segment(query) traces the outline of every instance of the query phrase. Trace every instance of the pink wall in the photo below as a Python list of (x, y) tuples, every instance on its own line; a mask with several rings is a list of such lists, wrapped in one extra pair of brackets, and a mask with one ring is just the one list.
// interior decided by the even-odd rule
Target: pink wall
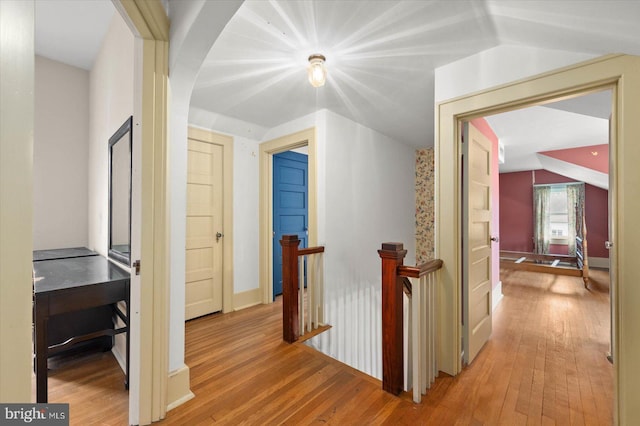
[(500, 187), (499, 198), (501, 215), (499, 219), (501, 232), (501, 248), (504, 250), (529, 252), (533, 252), (533, 175), (532, 171), (523, 171), (525, 172), (502, 173), (499, 175)]
[[(501, 211), (505, 212), (500, 216), (500, 227), (502, 231), (501, 246), (504, 250), (521, 251), (533, 251), (533, 184), (545, 184), (575, 182), (573, 179), (544, 170), (529, 171), (500, 174), (500, 199)], [(608, 191), (586, 184), (585, 189), (585, 203), (589, 257), (597, 257), (608, 258), (609, 254), (604, 247), (604, 243), (608, 238)], [(552, 253), (559, 254), (567, 254), (566, 246), (554, 245)]]
[(588, 168), (604, 173), (608, 173), (609, 165), (609, 147), (606, 143), (601, 145), (597, 145), (574, 148), (550, 151), (543, 152), (539, 153), (547, 156), (567, 162)]
[[(491, 234), (500, 238), (500, 190), (499, 171), (498, 148), (498, 138), (484, 118), (479, 118), (471, 121), (471, 124), (475, 126), (479, 131), (492, 141), (492, 188), (491, 207), (492, 211)], [(492, 287), (496, 287), (499, 283), (500, 271), (499, 253), (500, 249), (500, 242), (494, 243), (492, 245)]]

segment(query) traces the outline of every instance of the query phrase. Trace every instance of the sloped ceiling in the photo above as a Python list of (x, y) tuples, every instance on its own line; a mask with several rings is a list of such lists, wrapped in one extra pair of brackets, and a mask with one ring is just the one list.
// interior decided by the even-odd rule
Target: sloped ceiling
[[(219, 121), (227, 118), (265, 128), (276, 126), (322, 108), (327, 108), (400, 141), (418, 147), (433, 145), (434, 68), (501, 44), (515, 44), (600, 55), (615, 52), (640, 54), (640, 1), (505, 0), (365, 1), (246, 1), (241, 6), (211, 50), (201, 70), (192, 95), (192, 106), (216, 114)], [(37, 39), (55, 40), (54, 46), (40, 48), (38, 53), (70, 63), (69, 56), (80, 55), (85, 49), (75, 49), (74, 43), (57, 39), (56, 31), (63, 27), (70, 29), (84, 19), (77, 13), (56, 13), (57, 6), (64, 3), (97, 5), (105, 0), (86, 2), (54, 0), (37, 0), (51, 6), (47, 13), (37, 13), (36, 27), (41, 28), (48, 19), (56, 24), (46, 32), (38, 32)], [(329, 74), (327, 84), (318, 90), (308, 85), (305, 70), (308, 55), (319, 52), (326, 54)], [(88, 22), (100, 29), (100, 16), (91, 16)], [(563, 109), (573, 110), (575, 106), (565, 105)], [(183, 0), (169, 0), (169, 12), (172, 3)], [(47, 51), (66, 50), (66, 54)]]
[[(604, 91), (565, 101), (522, 109), (485, 117), (504, 147), (505, 161), (500, 167), (500, 173), (544, 168), (537, 153), (584, 146), (605, 145), (609, 143), (609, 125), (608, 118), (611, 112), (611, 91)], [(568, 111), (569, 110), (580, 111), (580, 113)]]
[[(517, 44), (600, 55), (613, 52), (640, 53), (640, 26), (636, 23), (640, 12), (640, 2), (592, 1), (459, 1), (245, 1), (213, 47), (201, 70), (192, 98), (192, 106), (269, 128), (322, 108), (327, 108), (405, 143), (420, 147), (433, 144), (433, 69), (445, 64), (500, 44)], [(315, 90), (308, 84), (304, 70), (308, 54), (321, 52), (327, 57), (328, 81), (324, 87)]]
[(541, 152), (537, 154), (537, 158), (544, 169), (562, 175), (569, 177), (575, 180), (584, 182), (600, 188), (608, 190), (609, 184), (609, 147), (606, 143), (602, 145), (596, 145)]
[[(432, 138), (434, 68), (499, 44), (491, 19), (483, 2), (471, 1), (430, 2), (426, 1), (313, 1), (291, 1), (287, 2), (245, 1), (214, 45), (201, 69), (192, 98), (192, 106), (267, 127), (272, 127), (320, 109), (326, 108), (401, 141), (420, 146)], [(322, 53), (327, 59), (328, 78), (325, 87), (315, 89), (308, 83), (305, 71), (309, 54)]]

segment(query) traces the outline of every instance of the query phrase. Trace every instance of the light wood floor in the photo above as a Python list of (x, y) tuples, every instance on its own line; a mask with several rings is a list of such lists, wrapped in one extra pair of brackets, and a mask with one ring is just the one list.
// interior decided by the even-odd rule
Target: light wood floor
[[(612, 425), (613, 385), (612, 367), (607, 360), (609, 323), (608, 304), (608, 278), (605, 272), (595, 271), (590, 291), (584, 289), (581, 279), (516, 271), (502, 271), (504, 298), (494, 313), (494, 328), (492, 338), (473, 363), (455, 378), (442, 374), (421, 404), (412, 404), (409, 393), (397, 398), (382, 391), (380, 382), (299, 344), (289, 345), (281, 341), (281, 304), (259, 306), (231, 314), (206, 317), (187, 322), (186, 330), (186, 362), (191, 368), (191, 388), (197, 397), (168, 413), (162, 425), (231, 424), (328, 424), (521, 425)], [(122, 390), (122, 374), (111, 356), (102, 354), (64, 364), (50, 374), (50, 402), (71, 402), (71, 424), (127, 424), (127, 395)]]

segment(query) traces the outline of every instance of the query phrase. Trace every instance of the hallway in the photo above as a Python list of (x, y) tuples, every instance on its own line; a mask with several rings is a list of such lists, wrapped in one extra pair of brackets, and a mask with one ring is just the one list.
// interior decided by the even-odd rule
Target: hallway
[[(223, 424), (401, 424), (448, 425), (587, 424), (612, 425), (613, 371), (605, 356), (608, 349), (608, 274), (595, 270), (589, 290), (585, 290), (579, 278), (505, 270), (502, 275), (504, 298), (494, 313), (493, 336), (474, 363), (457, 377), (441, 376), (419, 405), (412, 404), (409, 392), (398, 398), (382, 391), (380, 382), (300, 344), (288, 345), (281, 340), (281, 304), (262, 305), (229, 314), (203, 317), (188, 322), (186, 328), (186, 361), (191, 369), (191, 389), (197, 397), (169, 412), (162, 425)], [(71, 424), (123, 424), (122, 407), (126, 400), (120, 386), (122, 374), (111, 356), (94, 356), (91, 369), (104, 378), (104, 389), (99, 391), (100, 382), (87, 379), (89, 364), (81, 359), (63, 363), (50, 374), (51, 402), (71, 402)]]
[(194, 321), (187, 324), (187, 363), (191, 366), (193, 400), (169, 413), (165, 424), (208, 422), (262, 424), (305, 424), (316, 423), (347, 424), (559, 424), (612, 424), (613, 372), (605, 356), (608, 349), (608, 274), (594, 270), (591, 291), (585, 290), (579, 278), (508, 271), (503, 274), (504, 299), (495, 312), (493, 337), (474, 363), (457, 378), (445, 377), (439, 379), (420, 405), (413, 405), (408, 394), (395, 398), (381, 390), (379, 382), (300, 345), (288, 346), (280, 341), (280, 304), (256, 307), (248, 311)]

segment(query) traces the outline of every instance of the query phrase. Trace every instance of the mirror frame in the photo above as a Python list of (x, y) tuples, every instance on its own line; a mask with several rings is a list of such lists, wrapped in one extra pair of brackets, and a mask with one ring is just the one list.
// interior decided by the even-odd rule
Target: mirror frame
[[(130, 257), (131, 235), (131, 213), (132, 163), (132, 116), (130, 116), (114, 134), (109, 139), (109, 174), (108, 178), (109, 190), (109, 207), (108, 230), (108, 257), (125, 265), (130, 267), (131, 255)], [(129, 166), (128, 170), (129, 174), (128, 203), (128, 236), (129, 252), (125, 253), (119, 250), (114, 249), (112, 241), (113, 202), (112, 198), (113, 186), (113, 153), (114, 145), (124, 141), (128, 144), (129, 162)]]

